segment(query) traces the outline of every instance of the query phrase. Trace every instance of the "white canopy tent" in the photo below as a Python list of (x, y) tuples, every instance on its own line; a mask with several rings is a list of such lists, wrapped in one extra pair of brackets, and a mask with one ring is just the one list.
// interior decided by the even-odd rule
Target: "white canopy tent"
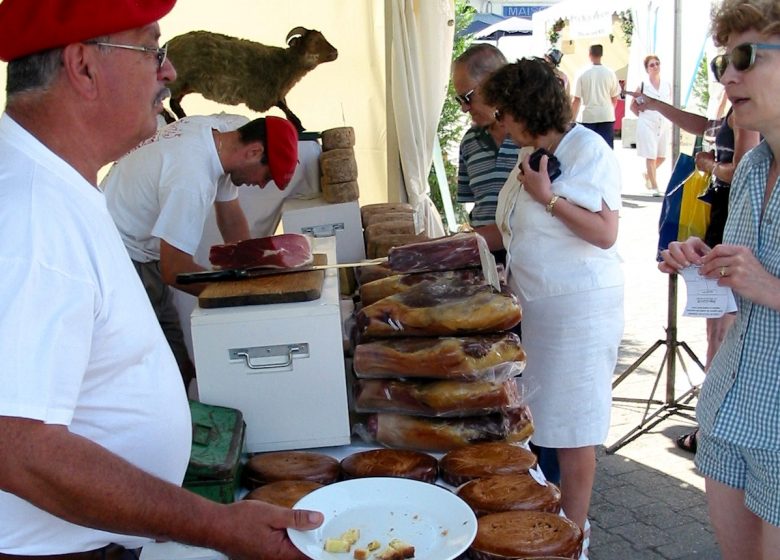
[(532, 17), (536, 47), (541, 53), (549, 47), (548, 32), (560, 18), (568, 22), (570, 37), (607, 41), (612, 29), (612, 15), (624, 11), (630, 11), (634, 24), (631, 45), (629, 50), (626, 89), (630, 91), (635, 90), (646, 76), (642, 60), (649, 54), (654, 54), (667, 63), (661, 65), (665, 70), (662, 77), (674, 84), (674, 105), (685, 107), (691, 103), (693, 87), (698, 67), (705, 52), (711, 57), (714, 48), (709, 37), (709, 17), (711, 6), (711, 0), (602, 0), (597, 3), (585, 3), (578, 0), (564, 0), (549, 8), (536, 12)]

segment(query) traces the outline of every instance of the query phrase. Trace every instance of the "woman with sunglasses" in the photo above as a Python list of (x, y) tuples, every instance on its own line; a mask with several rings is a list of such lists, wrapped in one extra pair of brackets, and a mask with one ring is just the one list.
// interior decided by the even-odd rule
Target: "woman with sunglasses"
[(640, 112), (638, 100), (645, 94), (661, 102), (668, 103), (672, 100), (672, 89), (670, 83), (661, 79), (660, 72), (660, 59), (655, 55), (650, 54), (644, 60), (644, 66), (649, 78), (642, 82), (634, 95), (630, 109), (638, 117), (636, 133), (637, 149), (637, 155), (645, 160), (646, 170), (643, 174), (645, 186), (655, 196), (661, 196), (657, 181), (657, 170), (665, 160), (669, 148), (671, 137), (671, 124), (662, 114), (653, 110), (644, 110)]
[[(552, 66), (539, 58), (519, 60), (496, 71), (481, 88), (486, 102), (497, 108), (496, 114), (515, 143), (522, 148), (518, 173), (512, 174), (499, 195), (496, 221), (507, 251), (508, 284), (523, 306), (522, 338), (528, 361), (522, 377), (538, 389), (528, 398), (535, 425), (533, 444), (557, 451), (563, 509), (568, 517), (585, 529), (595, 472), (595, 446), (604, 443), (610, 425), (611, 383), (623, 330), (623, 275), (619, 257), (614, 246), (617, 237), (622, 175), (615, 154), (597, 133), (571, 121), (571, 104)], [(542, 149), (546, 155), (529, 154)]]
[(724, 0), (713, 17), (713, 38), (726, 49), (726, 54), (715, 63), (733, 108), (734, 121), (740, 127), (759, 131), (765, 139), (742, 158), (731, 183), (728, 214), (722, 243), (711, 247), (698, 238), (670, 244), (658, 268), (672, 274), (691, 264), (700, 266), (699, 273), (733, 290), (738, 305), (736, 319), (714, 359), (703, 385), (697, 409), (699, 432), (696, 465), (705, 478), (710, 515), (724, 559), (780, 559), (780, 351), (780, 204), (780, 194), (777, 187), (780, 174), (780, 105), (776, 100), (780, 85), (780, 4), (775, 0)]

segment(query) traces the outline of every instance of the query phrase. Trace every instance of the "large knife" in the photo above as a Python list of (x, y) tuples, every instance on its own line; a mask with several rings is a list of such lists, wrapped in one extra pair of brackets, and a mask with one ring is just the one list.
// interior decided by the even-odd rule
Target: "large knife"
[(178, 274), (176, 278), (177, 283), (184, 284), (224, 281), (232, 281), (266, 276), (333, 269), (360, 267), (381, 264), (388, 261), (385, 257), (354, 263), (342, 263), (318, 265), (308, 265), (299, 267), (277, 268), (270, 268), (266, 266), (261, 266), (242, 268), (210, 270), (206, 271)]

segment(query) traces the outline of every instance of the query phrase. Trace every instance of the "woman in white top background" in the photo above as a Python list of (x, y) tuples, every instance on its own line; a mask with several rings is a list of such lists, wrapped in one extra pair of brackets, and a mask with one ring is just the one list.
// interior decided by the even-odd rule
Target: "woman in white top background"
[(660, 72), (660, 59), (655, 55), (651, 54), (644, 58), (644, 66), (648, 75), (647, 79), (642, 82), (636, 92), (629, 109), (638, 117), (636, 132), (637, 155), (646, 161), (646, 170), (643, 174), (645, 187), (651, 191), (654, 196), (661, 196), (657, 182), (657, 170), (665, 161), (670, 144), (672, 127), (670, 122), (657, 111), (648, 110), (640, 112), (637, 105), (641, 103), (645, 94), (655, 99), (668, 103), (672, 102), (672, 88), (670, 83), (661, 79)]

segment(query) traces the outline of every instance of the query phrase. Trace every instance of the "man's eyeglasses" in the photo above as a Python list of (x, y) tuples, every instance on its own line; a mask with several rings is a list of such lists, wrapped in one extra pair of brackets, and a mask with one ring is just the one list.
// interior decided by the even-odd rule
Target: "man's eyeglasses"
[(757, 51), (762, 49), (773, 50), (780, 50), (780, 44), (756, 43), (746, 43), (735, 46), (730, 53), (719, 55), (714, 58), (710, 64), (710, 68), (716, 80), (720, 81), (730, 63), (735, 69), (740, 72), (744, 72), (750, 69), (755, 62)]
[(85, 44), (93, 44), (98, 46), (131, 50), (153, 54), (156, 58), (158, 66), (158, 69), (161, 69), (165, 62), (167, 57), (167, 53), (168, 45), (166, 44), (159, 48), (133, 45), (118, 44), (99, 41), (86, 41)]
[(471, 89), (471, 90), (463, 94), (456, 94), (455, 99), (462, 105), (471, 105), (471, 101), (472, 97), (475, 92), (475, 89)]

